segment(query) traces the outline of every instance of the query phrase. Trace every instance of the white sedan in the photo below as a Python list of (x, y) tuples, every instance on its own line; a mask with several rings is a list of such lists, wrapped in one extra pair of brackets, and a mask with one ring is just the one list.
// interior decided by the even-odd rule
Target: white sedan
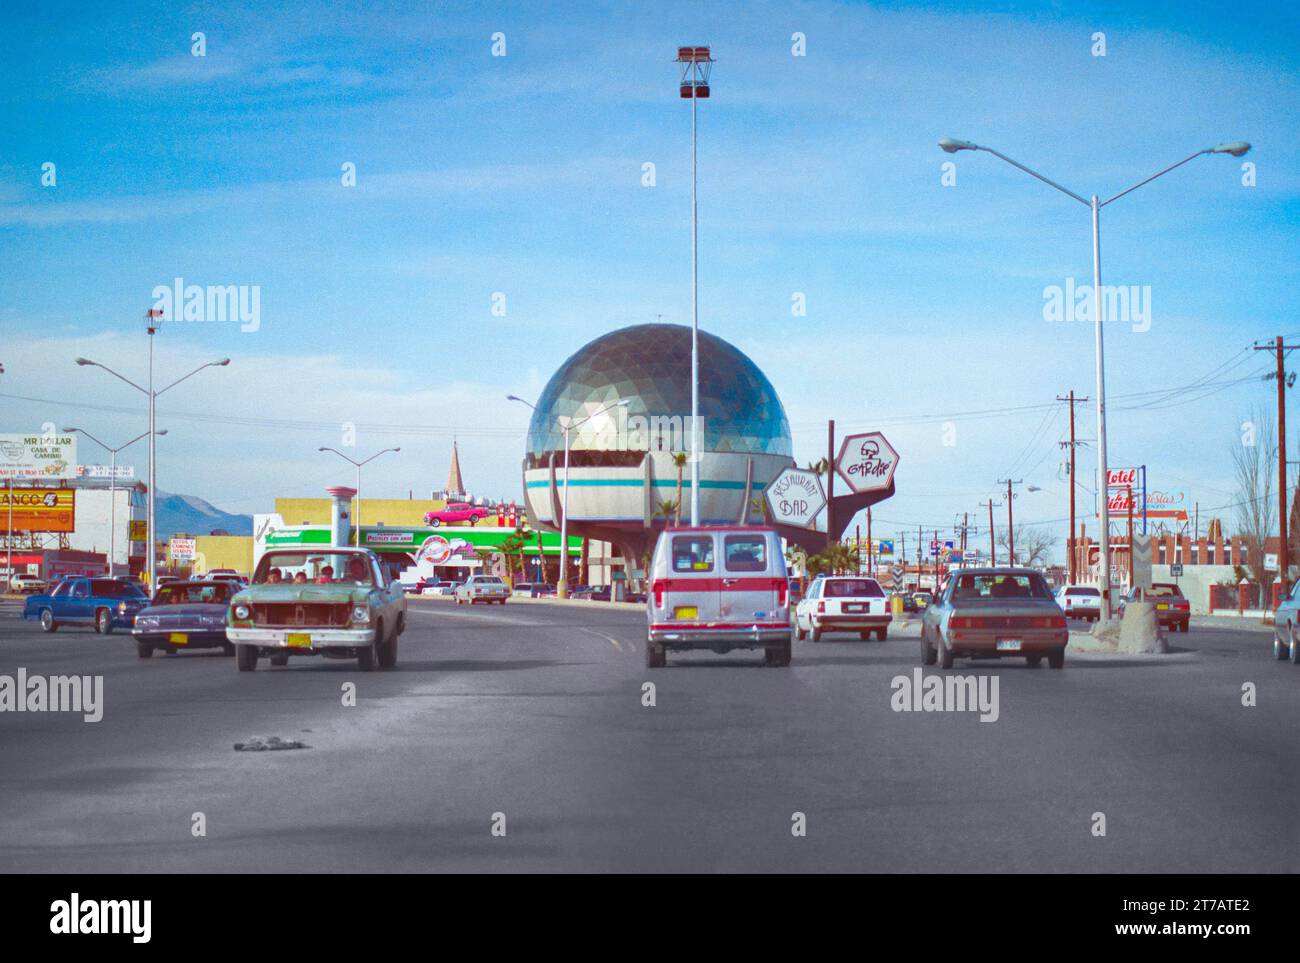
[(505, 582), (497, 576), (479, 575), (472, 575), (467, 581), (458, 585), (454, 591), (454, 596), (457, 604), (482, 602), (486, 603), (497, 602), (503, 605), (511, 592)]
[(866, 640), (874, 633), (878, 640), (885, 641), (892, 618), (889, 608), (889, 600), (876, 579), (856, 576), (817, 576), (795, 609), (795, 634), (800, 641), (809, 636), (816, 643), (825, 632), (857, 632), (861, 640)]

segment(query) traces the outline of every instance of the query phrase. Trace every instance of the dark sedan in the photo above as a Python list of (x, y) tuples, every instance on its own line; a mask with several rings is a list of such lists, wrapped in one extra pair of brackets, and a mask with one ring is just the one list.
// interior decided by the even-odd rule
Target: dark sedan
[(140, 658), (149, 658), (157, 648), (172, 654), (183, 649), (221, 647), (228, 654), (234, 654), (233, 645), (227, 641), (225, 618), (230, 599), (241, 587), (228, 579), (171, 583), (160, 588), (148, 607), (137, 613), (132, 631)]
[(964, 570), (948, 583), (940, 597), (925, 609), (921, 630), (922, 661), (928, 666), (938, 662), (943, 669), (951, 668), (955, 657), (987, 658), (1024, 657), (1030, 666), (1038, 666), (1045, 655), (1051, 668), (1062, 668), (1069, 635), (1065, 616), (1042, 574), (1029, 569), (1007, 567)]

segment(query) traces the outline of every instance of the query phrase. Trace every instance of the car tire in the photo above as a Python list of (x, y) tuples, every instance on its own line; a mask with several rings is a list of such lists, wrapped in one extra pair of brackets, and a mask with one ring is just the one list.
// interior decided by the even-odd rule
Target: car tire
[(876, 631), (876, 636), (877, 640), (883, 642), (887, 640), (888, 631), (887, 628), (881, 628)]
[(1063, 668), (1065, 660), (1065, 647), (1060, 647), (1047, 653), (1048, 664), (1051, 669), (1059, 669)]
[(859, 635), (860, 641), (866, 641), (870, 640), (873, 634), (873, 630), (860, 630)]
[(399, 632), (394, 631), (387, 639), (378, 645), (377, 652), (378, 665), (382, 669), (390, 669), (396, 667), (398, 654), (398, 638)]
[(60, 625), (55, 621), (52, 614), (52, 610), (48, 609), (42, 609), (39, 615), (39, 619), (43, 633), (52, 633), (57, 631)]
[(96, 613), (95, 626), (96, 632), (102, 635), (108, 635), (112, 633), (113, 628), (111, 615), (108, 609), (104, 608), (99, 608)]
[(806, 640), (807, 634), (802, 628), (798, 628), (796, 623), (796, 627), (795, 632), (796, 638), (800, 641)]
[(254, 645), (238, 644), (236, 647), (236, 658), (238, 671), (245, 672), (250, 672), (256, 669), (259, 655), (258, 647)]
[[(1284, 661), (1288, 658), (1289, 652), (1289, 646), (1280, 639), (1275, 627), (1272, 646), (1273, 657), (1279, 661)], [(1288, 634), (1291, 628), (1288, 625)]]
[(374, 671), (378, 661), (378, 648), (383, 635), (383, 626), (381, 621), (377, 626), (370, 644), (363, 648), (358, 649), (357, 656), (359, 670), (365, 672)]
[(666, 667), (666, 652), (665, 647), (661, 644), (657, 644), (647, 640), (646, 645), (646, 668), (661, 668)]
[(277, 667), (287, 666), (289, 659), (289, 655), (286, 653), (277, 653), (270, 656), (269, 659), (270, 665)]
[(938, 655), (937, 660), (938, 664), (941, 669), (947, 670), (953, 667), (955, 655), (951, 649), (946, 646), (941, 637), (937, 642)]
[(814, 626), (810, 631), (810, 637), (812, 642), (820, 642), (822, 637), (822, 629)]
[(1180, 631), (1183, 633), (1188, 633), (1190, 626), (1190, 621), (1185, 621), (1181, 623), (1181, 627)]
[(405, 613), (399, 613), (397, 620), (397, 626), (394, 638), (398, 637), (404, 633), (406, 627), (405, 622)]
[(923, 627), (920, 635), (921, 657), (923, 665), (934, 665), (937, 659), (937, 654), (930, 645), (927, 638)]
[(1289, 629), (1288, 635), (1289, 637), (1289, 653), (1290, 661), (1294, 664), (1300, 665), (1300, 640), (1297, 640), (1294, 624)]
[(788, 636), (778, 647), (765, 649), (764, 653), (766, 665), (776, 667), (788, 667), (792, 659), (792, 638)]
[(1043, 656), (1035, 654), (1037, 655), (1029, 655), (1025, 657), (1027, 665), (1031, 668), (1040, 668)]
[(441, 520), (437, 518), (434, 518), (429, 521), (429, 526), (436, 528), (441, 526)]
[(153, 646), (146, 643), (137, 643), (136, 648), (138, 657), (142, 659), (147, 659), (152, 657), (154, 651)]

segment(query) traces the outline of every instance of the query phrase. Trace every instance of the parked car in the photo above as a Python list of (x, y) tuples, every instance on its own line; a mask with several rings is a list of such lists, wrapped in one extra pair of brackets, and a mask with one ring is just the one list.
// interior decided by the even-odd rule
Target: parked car
[(116, 579), (78, 577), (62, 580), (50, 593), (30, 596), (25, 600), (23, 619), (39, 621), (44, 632), (51, 633), (66, 625), (91, 625), (100, 633), (106, 635), (118, 628), (131, 629), (137, 612), (148, 604), (148, 596), (138, 585)]
[(1089, 585), (1065, 585), (1056, 592), (1056, 599), (1068, 618), (1081, 618), (1091, 622), (1099, 619), (1101, 611), (1101, 594), (1098, 587)]
[(231, 597), (239, 590), (228, 580), (176, 581), (160, 587), (147, 607), (137, 613), (132, 630), (139, 658), (150, 658), (158, 648), (173, 653), (185, 649), (221, 647), (230, 656), (236, 651), (227, 638), (226, 615)]
[(200, 577), (209, 580), (213, 580), (226, 581), (237, 584), (242, 587), (249, 584), (249, 580), (247, 576), (232, 569), (221, 568), (209, 571), (207, 574)]
[(424, 517), (427, 524), (436, 528), (445, 523), (456, 522), (467, 522), (474, 524), (488, 516), (489, 511), (486, 507), (473, 505), (468, 503), (458, 503), (454, 502), (448, 504), (444, 509), (427, 512)]
[(1176, 631), (1187, 632), (1190, 624), (1190, 603), (1182, 594), (1178, 586), (1172, 583), (1155, 583), (1148, 589), (1134, 587), (1120, 597), (1117, 604), (1119, 614), (1122, 615), (1128, 603), (1134, 601), (1147, 601), (1154, 604), (1159, 625)]
[(395, 666), (399, 637), (405, 628), (408, 602), (400, 584), (387, 579), (376, 554), (366, 549), (332, 548), (317, 549), (271, 549), (261, 557), (251, 583), (232, 597), (227, 614), (227, 636), (236, 646), (238, 671), (254, 671), (261, 654), (268, 654), (272, 665), (284, 666), (290, 656), (319, 655), (329, 658), (356, 658), (362, 671)]
[(873, 578), (850, 576), (818, 576), (811, 584), (807, 594), (795, 607), (795, 637), (800, 640), (810, 636), (813, 642), (819, 642), (825, 632), (857, 632), (860, 639), (865, 641), (874, 633), (878, 640), (885, 641), (892, 616), (889, 610), (888, 599), (877, 581)]
[(789, 666), (792, 652), (792, 632), (789, 605), (789, 578), (779, 536), (773, 529), (759, 526), (711, 527), (675, 527), (659, 534), (650, 565), (650, 600), (647, 606), (646, 664), (649, 668), (665, 667), (669, 650), (707, 649), (720, 653), (739, 648), (763, 648), (766, 662), (773, 666)]
[(8, 580), (11, 591), (22, 594), (38, 594), (46, 591), (47, 585), (45, 581), (37, 575), (29, 573), (16, 573)]
[(539, 591), (541, 587), (540, 583), (518, 582), (511, 586), (511, 595), (515, 596), (533, 598), (538, 597)]
[(952, 579), (942, 595), (923, 614), (921, 628), (921, 652), (923, 664), (951, 668), (956, 657), (988, 658), (1024, 657), (1030, 666), (1038, 666), (1045, 655), (1052, 669), (1062, 668), (1069, 635), (1065, 616), (1041, 573), (1026, 568), (993, 567), (963, 570), (959, 577)]
[(505, 582), (497, 576), (474, 574), (455, 588), (454, 595), (457, 604), (482, 602), (486, 603), (497, 602), (503, 605), (511, 592)]
[(1280, 603), (1275, 613), (1272, 644), (1273, 657), (1281, 661), (1289, 658), (1293, 664), (1300, 665), (1300, 580), (1293, 587), (1288, 597)]

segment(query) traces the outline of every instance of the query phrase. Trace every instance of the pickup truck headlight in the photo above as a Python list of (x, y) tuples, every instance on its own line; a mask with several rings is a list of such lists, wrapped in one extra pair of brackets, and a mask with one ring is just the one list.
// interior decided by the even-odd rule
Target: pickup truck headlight
[(359, 623), (368, 623), (370, 620), (370, 613), (368, 607), (363, 605), (359, 605), (354, 607), (352, 614), (352, 621)]
[(247, 620), (251, 614), (249, 607), (245, 604), (241, 604), (234, 606), (233, 611), (234, 618), (238, 620)]

